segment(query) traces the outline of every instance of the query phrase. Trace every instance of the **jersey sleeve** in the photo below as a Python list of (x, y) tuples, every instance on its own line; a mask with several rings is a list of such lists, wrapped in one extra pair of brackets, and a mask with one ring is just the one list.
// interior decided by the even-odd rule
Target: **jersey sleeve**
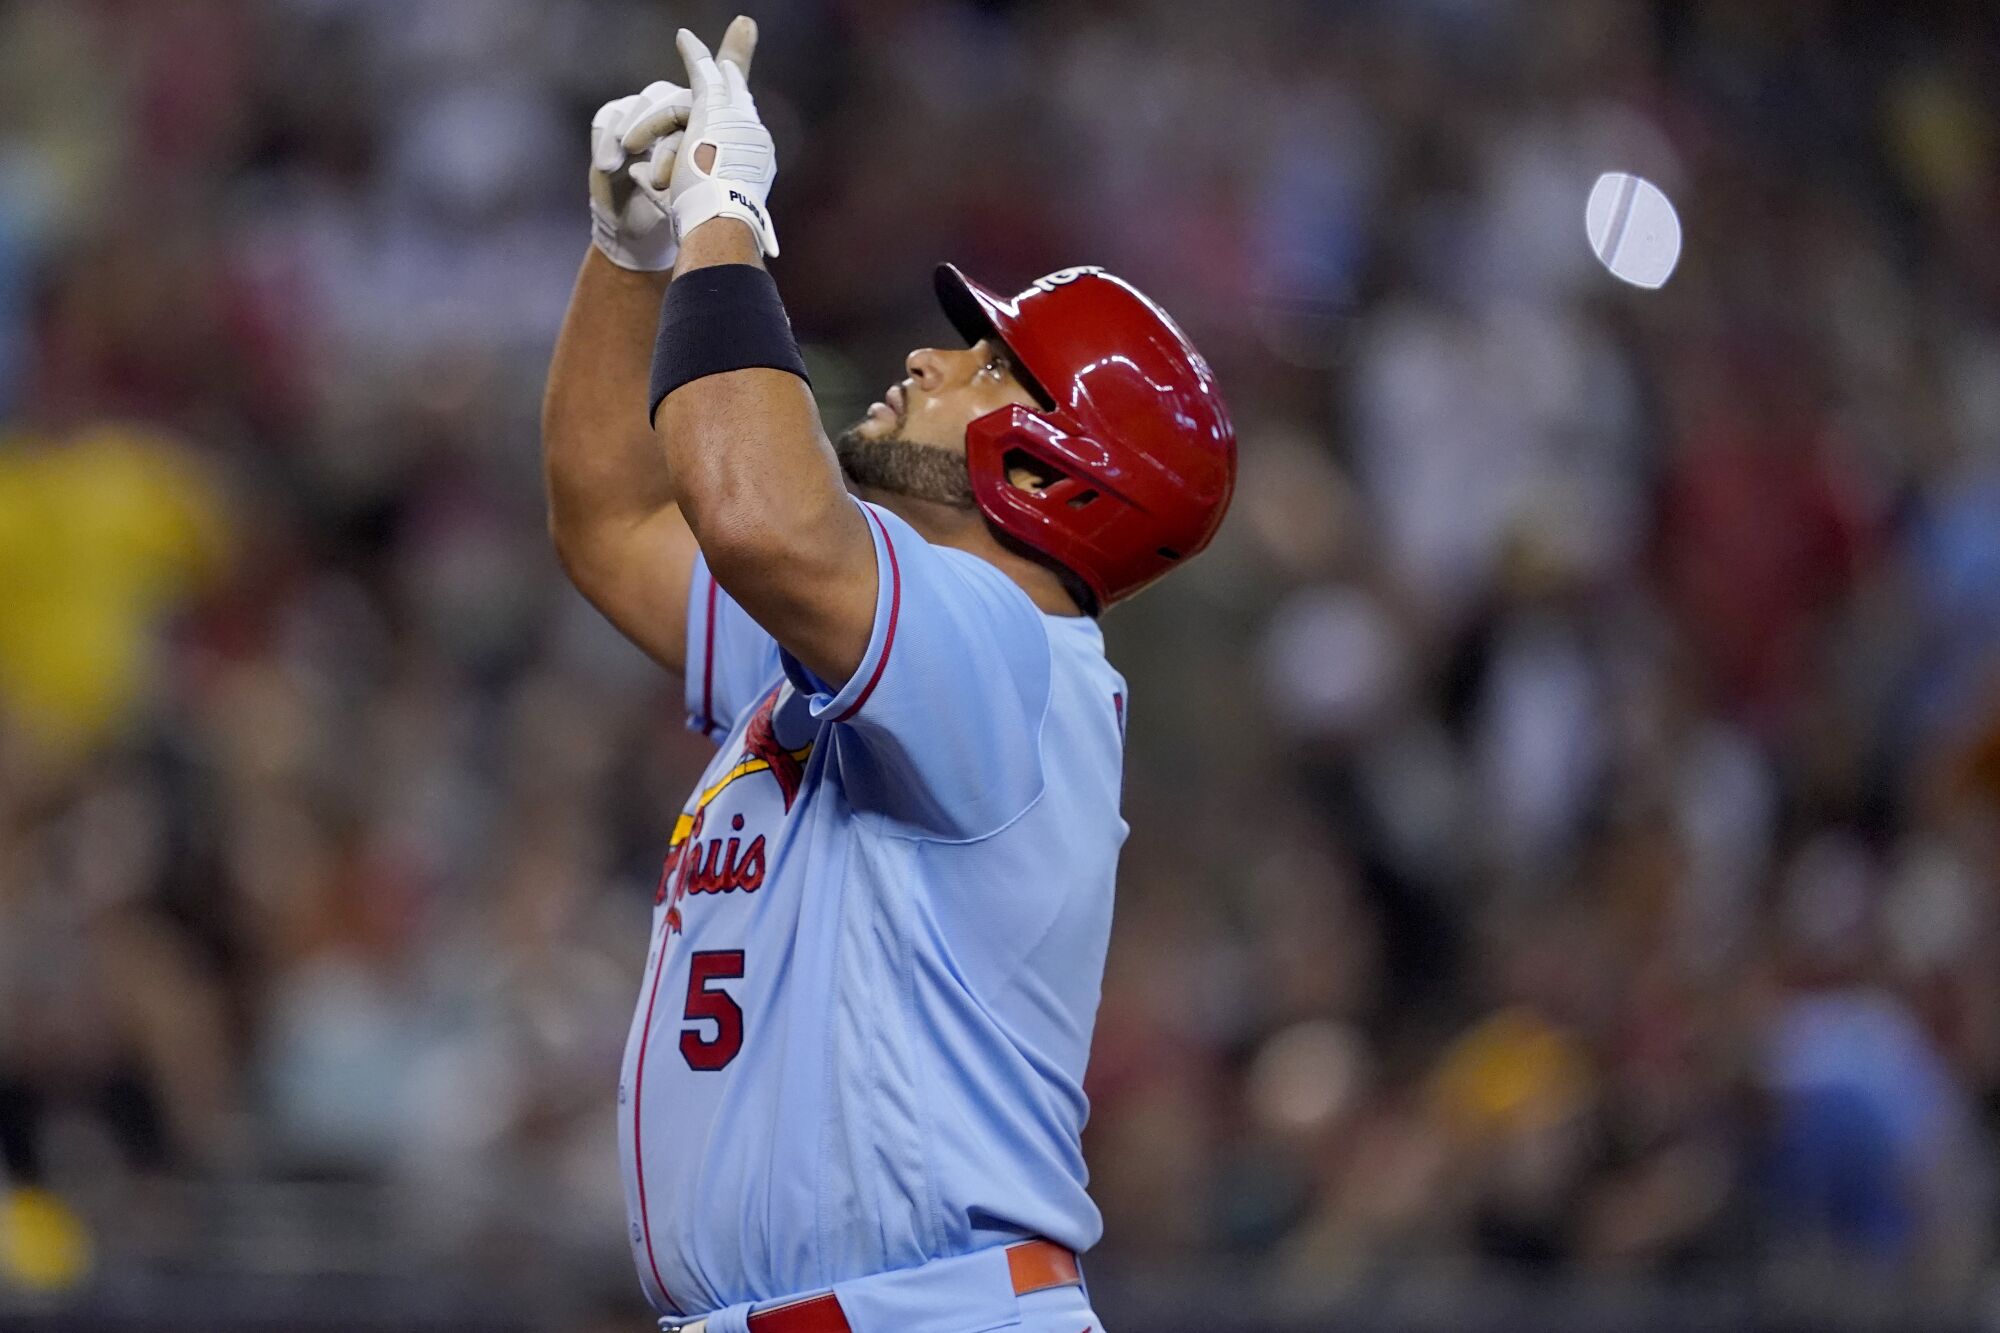
[[(875, 619), (865, 655), (845, 685), (835, 691), (785, 653), (784, 668), (808, 699), (814, 719), (837, 724), (849, 800), (893, 817), (921, 835), (948, 841), (973, 841), (1001, 830), (1035, 802), (1043, 790), (1042, 725), (1051, 695), (1051, 649), (1041, 614), (1016, 583), (978, 556), (929, 544), (900, 518), (874, 505), (861, 504), (874, 541), (878, 575)], [(857, 745), (859, 762), (847, 766), (846, 755)]]
[(779, 671), (779, 646), (713, 578), (704, 558), (697, 556), (694, 564), (688, 606), (685, 696), (689, 727), (719, 743), (729, 731), (737, 714), (768, 687)]

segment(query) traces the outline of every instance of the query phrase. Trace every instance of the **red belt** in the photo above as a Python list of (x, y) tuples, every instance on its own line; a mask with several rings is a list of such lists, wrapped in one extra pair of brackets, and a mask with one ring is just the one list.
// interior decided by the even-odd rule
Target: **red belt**
[[(1020, 1295), (1080, 1283), (1081, 1275), (1075, 1254), (1052, 1242), (1040, 1239), (1016, 1243), (1006, 1250), (1014, 1294)], [(851, 1333), (851, 1328), (835, 1295), (830, 1291), (751, 1314), (746, 1322), (750, 1333)]]

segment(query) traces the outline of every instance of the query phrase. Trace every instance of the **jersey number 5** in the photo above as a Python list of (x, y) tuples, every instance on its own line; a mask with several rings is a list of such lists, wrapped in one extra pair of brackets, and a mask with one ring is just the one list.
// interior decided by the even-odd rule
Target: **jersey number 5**
[(744, 1036), (744, 1014), (739, 1004), (725, 991), (710, 985), (720, 980), (741, 978), (744, 974), (744, 952), (740, 950), (699, 951), (690, 955), (689, 983), (684, 1018), (690, 1022), (706, 1020), (716, 1025), (714, 1038), (705, 1038), (698, 1027), (683, 1028), (679, 1038), (679, 1047), (690, 1069), (712, 1072), (726, 1067), (740, 1051)]

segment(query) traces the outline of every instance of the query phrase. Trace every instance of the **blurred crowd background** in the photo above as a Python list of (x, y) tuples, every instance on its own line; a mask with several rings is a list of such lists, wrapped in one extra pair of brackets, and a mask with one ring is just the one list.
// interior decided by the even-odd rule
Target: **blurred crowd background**
[[(899, 376), (903, 351), (950, 336), (928, 293), (941, 257), (1006, 290), (1068, 263), (1106, 264), (1162, 300), (1217, 366), (1243, 438), (1237, 506), (1208, 556), (1107, 619), (1113, 658), (1132, 683), (1127, 850), (1092, 1077), (1088, 1154), (1109, 1234), (1093, 1267), (1114, 1329), (1226, 1328), (1557, 1327), (1560, 1312), (1662, 1311), (1676, 1329), (1973, 1319), (1995, 1307), (2000, 1035), (2000, 10), (1975, 0), (1326, 0), (765, 0), (754, 86), (780, 146), (778, 275), (835, 427)], [(0, 1309), (84, 1327), (645, 1327), (622, 1236), (611, 1101), (662, 851), (705, 744), (682, 728), (678, 693), (567, 589), (541, 511), (536, 412), (553, 335), (586, 243), (585, 126), (598, 103), (678, 71), (672, 28), (718, 33), (731, 10), (699, 0), (7, 0), (0, 25)], [(1602, 170), (1644, 173), (1681, 204), (1689, 252), (1664, 292), (1619, 287), (1586, 249), (1582, 202)]]

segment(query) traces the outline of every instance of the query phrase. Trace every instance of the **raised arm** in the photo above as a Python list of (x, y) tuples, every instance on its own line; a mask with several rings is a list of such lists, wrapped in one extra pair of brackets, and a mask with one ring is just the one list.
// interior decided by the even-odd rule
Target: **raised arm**
[(550, 530), (558, 557), (575, 586), (617, 627), (660, 664), (677, 673), (684, 668), (686, 604), (697, 541), (675, 503), (670, 471), (645, 420), (650, 351), (667, 274), (620, 269), (594, 245), (584, 259), (556, 348), (544, 400), (542, 432)]
[[(877, 572), (868, 521), (848, 495), (806, 382), (792, 371), (770, 368), (769, 347), (747, 337), (739, 348), (701, 347), (700, 357), (739, 355), (741, 366), (680, 381), (669, 339), (662, 338), (655, 384), (672, 386), (655, 409), (655, 433), (677, 501), (717, 582), (776, 640), (821, 678), (838, 687), (863, 659), (874, 617)], [(777, 246), (761, 202), (772, 172), (769, 141), (740, 74), (718, 63), (684, 30), (679, 39), (695, 96), (684, 151), (674, 169), (671, 191), (683, 241), (676, 282), (702, 270), (719, 270), (711, 278), (741, 278)], [(727, 285), (733, 293), (698, 312), (691, 301), (682, 310), (718, 327), (760, 326), (790, 340), (773, 288), (756, 294), (753, 283), (696, 282), (669, 296), (669, 309), (684, 296)]]
[[(593, 233), (555, 350), (545, 394), (542, 426), (549, 525), (557, 554), (574, 584), (618, 628), (665, 667), (678, 672), (684, 668), (686, 607), (696, 541), (677, 507), (670, 472), (647, 420), (649, 366), (660, 306), (677, 253), (665, 194), (647, 187), (653, 173), (670, 173), (692, 98), (687, 90), (662, 82), (602, 107), (593, 121), (590, 189)], [(754, 54), (757, 26), (740, 16), (724, 36), (721, 56), (746, 71)]]
[[(875, 558), (867, 520), (848, 495), (806, 382), (786, 371), (759, 367), (708, 375), (668, 393), (656, 414), (656, 432), (683, 511), (718, 583), (783, 646), (815, 673), (836, 686), (845, 681), (865, 653), (877, 598)], [(683, 250), (680, 274), (719, 265), (759, 263), (757, 243), (746, 225), (719, 217), (692, 232)]]

